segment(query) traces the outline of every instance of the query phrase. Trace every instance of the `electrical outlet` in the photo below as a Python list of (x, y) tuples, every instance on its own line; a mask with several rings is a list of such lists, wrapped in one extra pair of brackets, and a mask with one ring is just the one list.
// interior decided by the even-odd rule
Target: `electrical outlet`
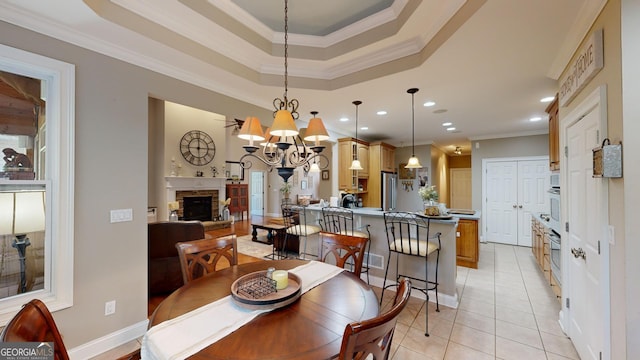
[(105, 303), (105, 316), (111, 315), (115, 313), (116, 311), (116, 301), (114, 300), (112, 300)]

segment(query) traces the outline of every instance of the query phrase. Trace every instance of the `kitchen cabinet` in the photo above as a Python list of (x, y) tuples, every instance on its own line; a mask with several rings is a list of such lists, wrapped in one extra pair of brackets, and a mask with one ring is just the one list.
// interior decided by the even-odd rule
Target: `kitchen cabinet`
[(232, 214), (240, 212), (241, 216), (241, 219), (243, 219), (245, 210), (248, 214), (248, 184), (226, 184), (226, 197), (231, 199), (229, 207), (229, 212)]
[(557, 94), (555, 100), (551, 103), (549, 105), (545, 111), (549, 116), (549, 167), (550, 171), (556, 171), (560, 169), (559, 129), (558, 104), (558, 97)]
[(550, 249), (551, 243), (549, 235), (550, 230), (535, 218), (532, 218), (531, 224), (532, 238), (532, 252), (538, 265), (543, 273), (545, 281), (551, 286), (553, 291), (560, 300), (561, 297), (561, 288), (557, 283), (552, 275), (551, 262), (551, 254)]
[(382, 179), (380, 172), (395, 172), (395, 146), (381, 142), (376, 142), (369, 145), (369, 172), (371, 175), (368, 182), (368, 193), (370, 194), (368, 204), (369, 207), (381, 207), (382, 205)]
[[(338, 171), (339, 189), (351, 193), (357, 194), (358, 197), (363, 199), (363, 206), (369, 206), (368, 201), (368, 188), (369, 166), (369, 144), (364, 141), (351, 138), (342, 138), (338, 140), (338, 162), (339, 166)], [(358, 171), (348, 170), (356, 156), (360, 162), (363, 170)]]
[(460, 218), (458, 222), (456, 237), (456, 265), (466, 267), (478, 269), (479, 252), (478, 221), (474, 219), (464, 219)]

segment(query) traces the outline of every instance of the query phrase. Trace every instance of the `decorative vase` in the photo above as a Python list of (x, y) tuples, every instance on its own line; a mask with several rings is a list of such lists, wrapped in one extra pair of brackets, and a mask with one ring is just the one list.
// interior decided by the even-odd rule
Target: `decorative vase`
[(230, 212), (228, 208), (229, 207), (225, 207), (223, 211), (223, 220), (225, 220), (225, 221), (230, 219)]
[(176, 210), (172, 210), (169, 216), (169, 221), (178, 221), (178, 215)]
[(426, 200), (424, 203), (424, 214), (430, 216), (436, 216), (440, 215), (439, 206), (432, 200)]

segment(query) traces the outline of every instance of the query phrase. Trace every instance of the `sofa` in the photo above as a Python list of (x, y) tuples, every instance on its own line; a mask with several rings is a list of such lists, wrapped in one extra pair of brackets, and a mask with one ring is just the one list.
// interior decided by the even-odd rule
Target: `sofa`
[(149, 297), (169, 294), (183, 285), (183, 281), (180, 262), (175, 244), (179, 242), (201, 239), (209, 236), (205, 234), (205, 228), (200, 221), (176, 221), (174, 222), (163, 221), (159, 222), (153, 222), (148, 224), (148, 293)]

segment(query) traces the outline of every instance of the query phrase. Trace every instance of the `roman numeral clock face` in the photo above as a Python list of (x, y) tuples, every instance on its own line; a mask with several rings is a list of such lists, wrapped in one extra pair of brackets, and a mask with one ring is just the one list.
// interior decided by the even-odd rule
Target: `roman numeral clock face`
[(180, 142), (180, 151), (185, 160), (194, 165), (201, 166), (205, 165), (211, 162), (215, 155), (215, 144), (212, 138), (205, 132), (197, 130), (193, 130), (185, 133)]

